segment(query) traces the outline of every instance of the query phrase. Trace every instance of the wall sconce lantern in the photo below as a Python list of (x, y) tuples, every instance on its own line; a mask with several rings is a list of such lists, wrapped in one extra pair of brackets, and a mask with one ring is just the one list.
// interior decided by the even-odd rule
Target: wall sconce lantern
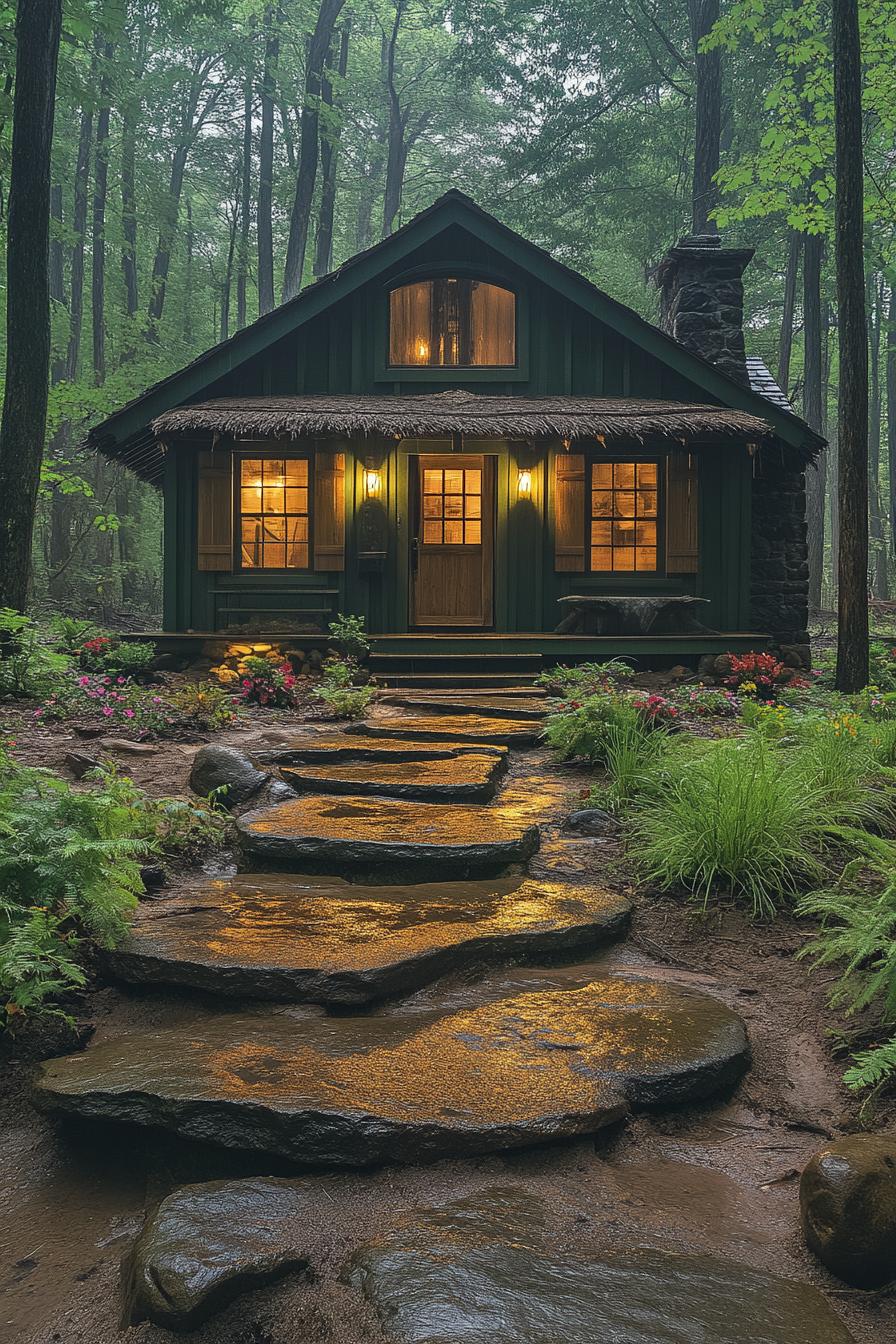
[(379, 498), (381, 489), (381, 472), (379, 468), (372, 459), (367, 459), (364, 472), (364, 491), (366, 499), (374, 499)]
[(530, 499), (532, 492), (532, 471), (528, 468), (520, 468), (518, 474), (518, 497), (521, 499)]

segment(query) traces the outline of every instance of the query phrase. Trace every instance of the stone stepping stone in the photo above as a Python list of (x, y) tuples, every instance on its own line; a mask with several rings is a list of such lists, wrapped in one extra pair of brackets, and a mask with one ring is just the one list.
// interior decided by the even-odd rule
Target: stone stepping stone
[(521, 748), (533, 746), (539, 740), (541, 729), (536, 722), (518, 719), (504, 719), (472, 713), (459, 715), (444, 714), (363, 721), (346, 726), (346, 733), (365, 737), (447, 742), (485, 743)]
[(453, 759), (465, 754), (491, 754), (506, 759), (507, 747), (481, 742), (468, 743), (435, 741), (431, 744), (415, 740), (378, 740), (340, 735), (330, 737), (318, 736), (295, 739), (279, 747), (255, 753), (258, 759), (281, 766), (317, 763), (370, 761), (378, 762), (425, 761)]
[(817, 1288), (706, 1255), (633, 1247), (581, 1255), (574, 1247), (562, 1256), (544, 1249), (528, 1232), (532, 1210), (519, 1200), (515, 1207), (504, 1191), (488, 1191), (469, 1200), (412, 1215), (407, 1225), (356, 1252), (344, 1273), (349, 1282), (361, 1290), (379, 1313), (387, 1338), (399, 1344), (611, 1344), (854, 1344), (853, 1338)]
[(307, 1019), (280, 1012), (216, 1015), (163, 1030), (129, 1034), (42, 1065), (32, 1093), (39, 1109), (56, 1114), (148, 1125), (231, 1148), (256, 1150), (311, 1165), (360, 1166), (390, 1162), (408, 1163), (507, 1149), (593, 1132), (624, 1117), (629, 1106), (696, 1101), (736, 1082), (748, 1064), (748, 1044), (743, 1021), (716, 999), (660, 983), (608, 979), (574, 990), (523, 994), (462, 1012)]
[(123, 1260), (124, 1318), (133, 1325), (145, 1320), (177, 1331), (192, 1330), (244, 1292), (268, 1284), (293, 1270), (308, 1268), (308, 1260), (303, 1251), (303, 1218), (307, 1216), (307, 1203), (296, 1181), (260, 1177), (185, 1186), (170, 1194), (148, 1218), (129, 1255)]
[(141, 905), (128, 937), (105, 958), (112, 973), (129, 982), (185, 985), (224, 996), (310, 1001), (351, 1007), (416, 989), (455, 969), (546, 956), (567, 956), (623, 935), (630, 919), (630, 904), (609, 890), (511, 878), (481, 881), (367, 887), (338, 881), (262, 874), (213, 881), (181, 897)]
[(424, 713), (455, 715), (475, 714), (489, 718), (512, 719), (530, 721), (544, 720), (548, 712), (546, 705), (533, 697), (526, 701), (509, 696), (503, 698), (498, 696), (477, 698), (446, 692), (441, 697), (393, 693), (379, 696), (380, 702)]
[(468, 752), (451, 757), (428, 761), (421, 767), (405, 761), (378, 761), (308, 764), (297, 767), (281, 767), (282, 776), (297, 792), (402, 798), (421, 801), (468, 802), (487, 802), (493, 798), (507, 766), (507, 755)]
[(335, 861), (342, 864), (429, 863), (468, 868), (497, 867), (528, 860), (539, 846), (538, 826), (515, 821), (500, 812), (471, 806), (350, 797), (336, 798), (308, 795), (270, 807), (247, 812), (238, 819), (237, 827), (244, 849), (261, 859), (300, 868), (304, 861)]

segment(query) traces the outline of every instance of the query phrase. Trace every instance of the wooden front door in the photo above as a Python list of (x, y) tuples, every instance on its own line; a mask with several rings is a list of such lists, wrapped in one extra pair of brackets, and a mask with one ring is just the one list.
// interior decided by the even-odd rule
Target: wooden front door
[(493, 620), (494, 479), (495, 458), (481, 455), (452, 454), (448, 455), (421, 455), (416, 458), (416, 481), (412, 469), (413, 513), (411, 624), (418, 627), (489, 627)]

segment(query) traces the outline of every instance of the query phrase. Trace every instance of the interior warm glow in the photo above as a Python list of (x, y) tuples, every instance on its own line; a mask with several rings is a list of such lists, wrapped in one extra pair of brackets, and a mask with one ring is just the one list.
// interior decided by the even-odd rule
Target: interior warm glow
[(505, 367), (516, 363), (515, 335), (516, 298), (513, 292), (501, 286), (474, 279), (447, 277), (420, 281), (400, 286), (390, 292), (389, 364), (393, 366), (463, 366)]
[(239, 501), (240, 519), (240, 549), (241, 567), (245, 569), (307, 569), (309, 562), (310, 489), (308, 460), (303, 458), (245, 458), (240, 463)]
[(656, 572), (658, 565), (658, 467), (656, 462), (605, 462), (593, 462), (591, 470), (590, 549), (590, 569), (599, 572)]
[(379, 495), (380, 490), (381, 478), (379, 470), (370, 468), (365, 471), (365, 492), (368, 497), (374, 497)]

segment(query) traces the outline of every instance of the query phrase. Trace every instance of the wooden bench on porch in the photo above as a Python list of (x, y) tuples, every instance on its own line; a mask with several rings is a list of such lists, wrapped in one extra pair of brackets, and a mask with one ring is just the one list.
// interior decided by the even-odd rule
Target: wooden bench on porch
[(714, 633), (700, 622), (697, 615), (698, 604), (707, 603), (709, 599), (687, 595), (665, 596), (634, 596), (568, 595), (557, 600), (567, 610), (554, 633), (592, 635), (705, 634)]

